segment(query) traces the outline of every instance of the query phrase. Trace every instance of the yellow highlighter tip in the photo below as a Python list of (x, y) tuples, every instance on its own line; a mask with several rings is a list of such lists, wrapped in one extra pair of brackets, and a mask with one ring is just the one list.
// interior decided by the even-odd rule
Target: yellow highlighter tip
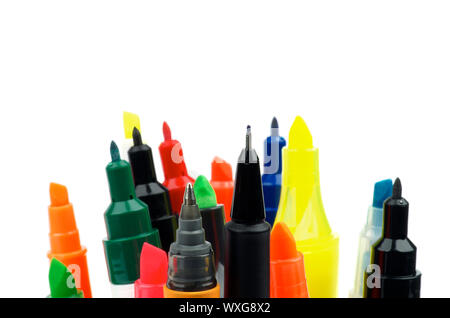
[(133, 133), (133, 129), (136, 127), (139, 131), (140, 129), (140, 121), (139, 116), (133, 113), (128, 112), (124, 111), (123, 114), (123, 120), (125, 136), (126, 139), (132, 139)]
[(304, 120), (300, 116), (296, 116), (293, 124), (291, 127), (289, 134), (288, 148), (293, 149), (308, 149), (313, 148), (312, 136)]

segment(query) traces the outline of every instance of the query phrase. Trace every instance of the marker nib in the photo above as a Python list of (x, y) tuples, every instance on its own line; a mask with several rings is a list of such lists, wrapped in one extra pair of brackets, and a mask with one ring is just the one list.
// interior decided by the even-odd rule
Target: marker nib
[(289, 134), (289, 142), (288, 147), (291, 149), (308, 149), (313, 148), (312, 136), (306, 124), (303, 119), (299, 116), (297, 116), (294, 121), (293, 125), (291, 127)]
[(251, 126), (249, 125), (247, 126), (246, 137), (246, 143), (245, 148), (246, 158), (246, 162), (248, 162), (249, 158), (249, 153), (252, 147), (251, 142)]
[(401, 182), (399, 178), (396, 178), (396, 179), (393, 186), (392, 193), (392, 198), (394, 199), (398, 199), (402, 198), (402, 187)]
[(171, 131), (169, 125), (164, 120), (163, 127), (163, 132), (164, 138), (167, 142), (167, 140), (171, 140), (172, 139), (171, 135)]
[(273, 117), (271, 125), (271, 128), (279, 128), (278, 122), (276, 117)]
[(138, 128), (134, 127), (133, 130), (133, 140), (134, 146), (137, 146), (142, 145), (142, 140), (140, 132)]
[(67, 188), (63, 185), (58, 184), (54, 183), (50, 183), (50, 194), (51, 206), (56, 207), (66, 205), (69, 203), (68, 194)]
[(110, 150), (111, 159), (113, 162), (116, 161), (120, 161), (120, 153), (116, 143), (113, 141), (111, 141)]
[(185, 190), (184, 196), (184, 200), (183, 205), (194, 205), (196, 204), (196, 200), (193, 188), (191, 183), (188, 183)]

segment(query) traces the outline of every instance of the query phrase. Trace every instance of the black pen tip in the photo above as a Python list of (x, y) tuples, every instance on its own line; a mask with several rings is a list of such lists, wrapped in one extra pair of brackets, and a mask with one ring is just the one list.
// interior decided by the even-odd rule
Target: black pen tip
[(402, 187), (401, 182), (399, 178), (396, 178), (396, 179), (393, 186), (392, 193), (392, 198), (394, 199), (398, 199), (402, 198)]
[(137, 146), (142, 145), (142, 140), (140, 132), (138, 128), (134, 127), (132, 135), (133, 136), (133, 140), (134, 146)]
[(279, 128), (278, 122), (276, 117), (273, 117), (271, 125), (271, 128)]

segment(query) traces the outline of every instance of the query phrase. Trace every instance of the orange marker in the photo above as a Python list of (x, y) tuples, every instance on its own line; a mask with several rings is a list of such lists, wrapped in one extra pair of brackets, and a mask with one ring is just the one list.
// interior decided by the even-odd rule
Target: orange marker
[(77, 228), (72, 205), (69, 201), (67, 189), (65, 186), (51, 182), (50, 187), (50, 194), (51, 204), (48, 209), (50, 230), (50, 250), (47, 255), (49, 259), (55, 258), (64, 264), (71, 272), (75, 279), (76, 287), (83, 291), (85, 298), (92, 298), (86, 255), (87, 249), (80, 244), (79, 232)]
[(231, 165), (219, 157), (215, 157), (211, 164), (211, 179), (210, 183), (214, 190), (216, 195), (217, 203), (224, 205), (225, 215), (226, 222), (230, 221), (231, 208), (233, 197), (234, 188), (234, 184), (232, 174), (232, 169)]
[(306, 281), (304, 268), (303, 255), (296, 250), (295, 238), (287, 226), (284, 222), (277, 222), (271, 234), (270, 251), (270, 280), (270, 298), (309, 298)]

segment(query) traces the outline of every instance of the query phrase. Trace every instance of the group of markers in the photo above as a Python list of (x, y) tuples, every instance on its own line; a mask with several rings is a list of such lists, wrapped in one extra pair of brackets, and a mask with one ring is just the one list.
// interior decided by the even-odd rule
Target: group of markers
[[(113, 297), (160, 298), (212, 298), (225, 297), (282, 298), (337, 297), (338, 258), (339, 238), (331, 230), (322, 203), (319, 180), (318, 149), (314, 147), (309, 129), (301, 117), (296, 117), (289, 134), (289, 144), (279, 135), (277, 119), (272, 120), (271, 134), (264, 142), (264, 173), (261, 177), (259, 157), (252, 147), (251, 127), (247, 127), (244, 147), (238, 159), (234, 183), (231, 165), (217, 157), (212, 162), (211, 181), (201, 175), (195, 180), (188, 175), (180, 143), (172, 138), (169, 126), (164, 122), (163, 129), (164, 140), (159, 147), (165, 180), (162, 184), (157, 181), (151, 148), (141, 138), (139, 118), (135, 114), (124, 112), (125, 139), (124, 150), (130, 162), (121, 159), (118, 147), (113, 141), (110, 148), (111, 160), (106, 169), (111, 201), (104, 215), (107, 237), (103, 242), (106, 261)], [(400, 179), (393, 184), (391, 180), (384, 180), (375, 184), (373, 205), (369, 208), (366, 225), (361, 233), (355, 283), (350, 297), (385, 298), (395, 297), (408, 298), (420, 298), (420, 272), (416, 270), (416, 246), (407, 238), (408, 216), (408, 202), (402, 197)], [(86, 248), (81, 245), (72, 205), (69, 201), (67, 190), (63, 185), (52, 183), (50, 187), (51, 204), (49, 208), (50, 230), (50, 297), (92, 297), (86, 258)]]

